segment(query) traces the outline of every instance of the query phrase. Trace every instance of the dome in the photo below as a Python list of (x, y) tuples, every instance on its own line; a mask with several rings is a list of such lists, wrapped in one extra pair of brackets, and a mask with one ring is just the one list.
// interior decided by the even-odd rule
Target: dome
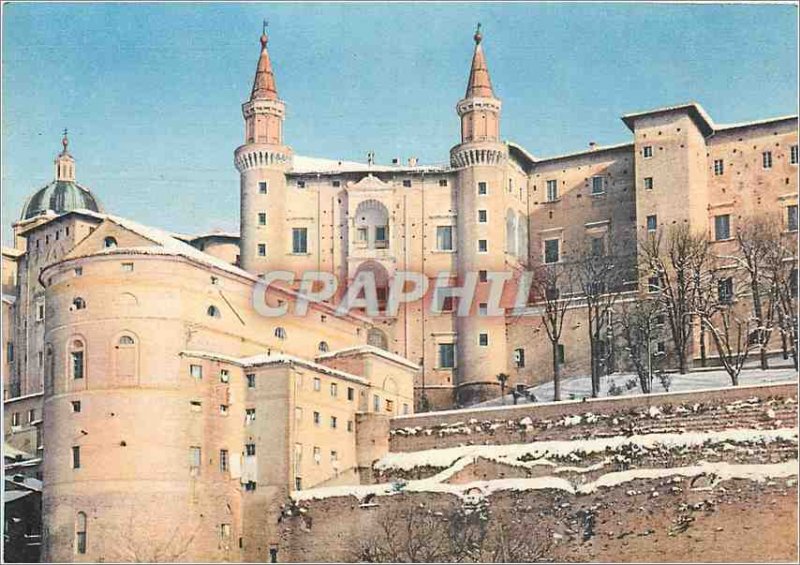
[(28, 219), (52, 209), (57, 215), (80, 209), (85, 209), (96, 212), (103, 212), (102, 208), (98, 200), (90, 190), (73, 181), (67, 180), (55, 180), (37, 191), (28, 199), (23, 209), (21, 217), (22, 220)]

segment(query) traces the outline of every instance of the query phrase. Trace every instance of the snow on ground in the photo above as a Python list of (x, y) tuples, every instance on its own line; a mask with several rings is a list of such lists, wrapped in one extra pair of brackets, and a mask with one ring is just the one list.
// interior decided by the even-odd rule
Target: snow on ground
[[(723, 369), (707, 371), (696, 371), (683, 375), (675, 373), (670, 375), (671, 381), (668, 392), (685, 392), (708, 389), (723, 388), (731, 386), (730, 376)], [(792, 366), (762, 371), (756, 368), (749, 368), (742, 371), (739, 380), (740, 385), (756, 385), (792, 381), (798, 379), (798, 373)], [(622, 396), (638, 395), (642, 394), (638, 384), (638, 379), (634, 373), (618, 373), (602, 377), (600, 396), (606, 397), (612, 382), (622, 389)], [(591, 398), (591, 380), (589, 376), (564, 378), (561, 383), (561, 400)], [(553, 383), (551, 381), (529, 388), (539, 403), (553, 401)], [(499, 397), (473, 406), (478, 407), (499, 406), (503, 404), (503, 400)], [(667, 392), (662, 386), (658, 379), (654, 378), (653, 393)], [(637, 386), (629, 390), (625, 385), (632, 379), (637, 379)], [(505, 405), (512, 405), (514, 399), (509, 393), (505, 398)], [(526, 397), (517, 399), (518, 405), (530, 402)]]

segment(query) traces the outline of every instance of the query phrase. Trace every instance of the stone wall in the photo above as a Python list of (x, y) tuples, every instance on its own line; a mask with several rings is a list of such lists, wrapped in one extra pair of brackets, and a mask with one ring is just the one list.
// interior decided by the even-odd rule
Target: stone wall
[[(571, 401), (421, 414), (393, 419), (390, 440), (390, 452), (410, 451), (468, 445), (524, 443), (536, 440), (563, 439), (617, 434), (627, 430), (646, 431), (671, 425), (694, 429), (723, 429), (737, 425), (756, 424), (763, 426), (793, 426), (797, 424), (796, 404), (797, 384), (736, 387), (696, 392), (654, 394), (642, 396)], [(753, 398), (757, 400), (752, 403), (733, 403)], [(766, 416), (771, 409), (775, 417)], [(770, 399), (780, 399), (770, 405)]]

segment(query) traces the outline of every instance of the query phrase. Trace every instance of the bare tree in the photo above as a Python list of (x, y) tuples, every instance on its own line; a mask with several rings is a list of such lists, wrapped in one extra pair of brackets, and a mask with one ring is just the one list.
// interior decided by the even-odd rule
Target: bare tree
[(140, 517), (136, 517), (132, 510), (126, 527), (115, 527), (108, 531), (104, 537), (111, 545), (111, 558), (116, 561), (149, 563), (176, 562), (186, 561), (185, 557), (195, 539), (196, 534), (199, 528), (199, 522), (193, 526), (186, 524), (177, 524), (164, 530), (154, 537), (151, 532), (145, 532), (140, 523)]
[(553, 400), (557, 401), (561, 399), (560, 380), (560, 367), (559, 348), (566, 312), (576, 299), (572, 286), (573, 282), (572, 273), (568, 266), (562, 263), (540, 265), (533, 273), (532, 285), (535, 307), (539, 308), (542, 325), (545, 329), (551, 343), (554, 390)]
[(746, 279), (750, 291), (753, 316), (755, 321), (755, 332), (753, 336), (759, 349), (760, 369), (768, 369), (767, 346), (774, 327), (778, 304), (777, 290), (770, 280), (770, 256), (774, 254), (776, 246), (781, 242), (781, 219), (770, 215), (758, 215), (743, 219), (737, 226), (735, 237), (738, 249), (733, 258), (747, 275)]
[(524, 514), (512, 513), (492, 514), (485, 503), (474, 505), (452, 506), (436, 511), (427, 505), (411, 506), (399, 511), (384, 511), (373, 523), (373, 529), (358, 539), (352, 552), (353, 560), (363, 562), (464, 562), (471, 563), (494, 562), (532, 562), (544, 560), (551, 556), (553, 546), (551, 529), (533, 520), (526, 520)]
[(652, 350), (653, 342), (659, 339), (663, 332), (663, 324), (660, 319), (665, 318), (661, 304), (656, 300), (641, 297), (631, 302), (621, 302), (620, 308), (619, 324), (627, 355), (637, 374), (642, 392), (648, 394), (652, 392), (654, 371), (657, 371), (663, 356)]
[(576, 285), (583, 296), (587, 316), (591, 366), (592, 397), (599, 397), (601, 371), (610, 372), (609, 367), (613, 362), (613, 326), (612, 317), (615, 305), (624, 289), (625, 280), (630, 273), (629, 263), (630, 259), (619, 252), (619, 246), (603, 237), (587, 237), (580, 244), (573, 254), (573, 271)]
[(688, 372), (689, 347), (692, 339), (693, 319), (695, 312), (694, 302), (697, 286), (695, 282), (697, 273), (704, 269), (709, 257), (708, 243), (704, 234), (693, 233), (687, 224), (679, 224), (647, 234), (639, 243), (642, 274), (648, 279), (647, 284), (655, 299), (659, 301), (666, 315), (669, 328), (681, 375)]
[(757, 322), (751, 313), (746, 301), (748, 273), (727, 257), (708, 261), (704, 269), (695, 275), (695, 291), (694, 308), (700, 322), (712, 339), (720, 361), (730, 378), (733, 386), (738, 386), (740, 373), (750, 353), (758, 344), (751, 341)]

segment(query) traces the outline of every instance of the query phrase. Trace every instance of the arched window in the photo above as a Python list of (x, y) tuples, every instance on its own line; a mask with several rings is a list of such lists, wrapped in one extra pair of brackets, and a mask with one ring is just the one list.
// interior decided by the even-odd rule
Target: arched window
[(85, 375), (85, 348), (84, 343), (79, 339), (71, 341), (70, 348), (70, 366), (71, 378), (75, 380), (83, 379)]
[(356, 209), (355, 220), (357, 243), (365, 246), (369, 249), (381, 249), (388, 248), (389, 244), (389, 214), (387, 209), (381, 202), (371, 199), (360, 203)]
[(324, 353), (328, 352), (329, 350), (329, 346), (327, 342), (325, 341), (321, 341), (318, 346), (319, 352)]
[(86, 554), (87, 550), (87, 515), (83, 512), (78, 512), (76, 516), (75, 527), (75, 552), (78, 554)]
[(123, 385), (135, 384), (137, 371), (137, 353), (136, 340), (130, 335), (125, 334), (119, 337), (114, 352), (114, 362), (113, 366), (118, 382)]
[(381, 329), (373, 328), (369, 330), (367, 337), (367, 344), (384, 350), (388, 350), (388, 339), (385, 333)]
[(117, 247), (117, 240), (113, 237), (109, 236), (104, 238), (104, 247), (108, 249), (115, 248)]
[(286, 330), (282, 327), (277, 327), (274, 332), (274, 336), (279, 339), (284, 340), (286, 339)]
[(84, 299), (80, 297), (76, 297), (73, 301), (72, 304), (72, 309), (75, 310), (81, 310), (86, 308), (86, 303)]
[(208, 307), (207, 311), (207, 315), (214, 318), (220, 318), (221, 314), (219, 310), (216, 306), (212, 305)]

